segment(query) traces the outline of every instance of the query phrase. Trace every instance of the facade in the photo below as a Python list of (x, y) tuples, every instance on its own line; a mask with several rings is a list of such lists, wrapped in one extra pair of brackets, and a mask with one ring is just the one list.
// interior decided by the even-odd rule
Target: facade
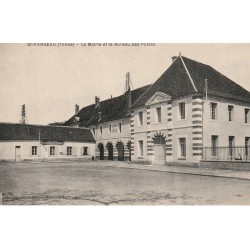
[(72, 159), (76, 158), (83, 159), (92, 159), (95, 155), (95, 141), (90, 130), (82, 128), (70, 128), (63, 126), (62, 127), (56, 126), (47, 126), (23, 124), (0, 123), (0, 160), (12, 160), (16, 161), (25, 160), (62, 159)]
[[(85, 126), (91, 128), (97, 141), (96, 154), (100, 159), (121, 160), (131, 159), (132, 161), (152, 163), (158, 165), (164, 165), (168, 163), (187, 164), (197, 164), (204, 158), (211, 160), (237, 160), (248, 159), (250, 143), (250, 93), (239, 85), (209, 66), (184, 57), (180, 55), (174, 58), (171, 65), (154, 84), (138, 89), (129, 106), (127, 101), (128, 91), (117, 100), (125, 99), (117, 105), (114, 101), (114, 112), (107, 116), (102, 108), (98, 109), (98, 104), (86, 107), (71, 118), (65, 125), (76, 126)], [(112, 103), (115, 98), (103, 102), (102, 107), (107, 103)], [(123, 145), (123, 150), (119, 150), (120, 141)], [(123, 113), (119, 112), (120, 107), (124, 108)], [(222, 158), (220, 153), (224, 150), (225, 154)], [(115, 115), (118, 113), (122, 114), (119, 118)], [(88, 122), (83, 122), (85, 116)], [(106, 118), (103, 120), (102, 114)], [(237, 147), (241, 148), (240, 152)]]

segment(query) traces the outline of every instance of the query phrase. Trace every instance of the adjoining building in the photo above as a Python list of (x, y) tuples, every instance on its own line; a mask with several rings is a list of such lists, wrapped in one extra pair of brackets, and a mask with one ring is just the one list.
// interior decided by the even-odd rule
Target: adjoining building
[(73, 128), (62, 126), (48, 126), (24, 124), (4, 123), (0, 123), (0, 160), (12, 160), (16, 161), (34, 159), (32, 160), (45, 159), (69, 159), (73, 158), (86, 159), (92, 159), (95, 155), (95, 140), (91, 131), (87, 128)]
[(80, 110), (76, 104), (75, 114), (69, 120), (65, 122), (65, 126), (80, 127), (87, 127), (92, 130), (96, 143), (96, 158), (102, 160), (106, 159), (109, 160), (117, 160), (122, 161), (127, 160), (131, 160), (131, 122), (130, 124), (131, 115), (130, 108), (141, 95), (148, 89), (150, 85), (130, 91), (129, 86), (123, 95), (106, 100), (100, 101), (99, 97), (95, 97), (95, 103)]
[(228, 78), (209, 66), (184, 57), (180, 53), (179, 57), (173, 57), (171, 66), (165, 71), (155, 83), (133, 91), (127, 91), (124, 95), (101, 102), (96, 96), (96, 103), (82, 109), (64, 124), (68, 126), (82, 126), (91, 128), (97, 141), (96, 152), (100, 159), (121, 160), (130, 159), (137, 162), (146, 162), (161, 165), (168, 163), (198, 164), (202, 160), (240, 160), (249, 161), (250, 155), (250, 92), (246, 90)]

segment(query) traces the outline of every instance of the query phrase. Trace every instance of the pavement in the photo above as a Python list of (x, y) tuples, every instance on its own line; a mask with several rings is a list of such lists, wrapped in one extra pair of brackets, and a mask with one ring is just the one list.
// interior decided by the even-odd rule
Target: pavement
[[(104, 160), (105, 161), (92, 161), (88, 162), (84, 161), (83, 163), (90, 165), (104, 165), (107, 167), (115, 167), (129, 169), (134, 169), (146, 171), (150, 171), (165, 172), (183, 174), (193, 175), (206, 176), (226, 178), (233, 178), (237, 179), (250, 180), (250, 171), (242, 170), (214, 169), (216, 168), (202, 168), (186, 166), (162, 166), (150, 165), (140, 164), (129, 162), (108, 161)], [(39, 167), (39, 164), (43, 164), (46, 162), (40, 161), (23, 161), (21, 162), (13, 163), (3, 162), (5, 163), (0, 163), (0, 167), (4, 165), (7, 166), (12, 166), (25, 165), (31, 167), (35, 165)], [(47, 161), (46, 163), (50, 164), (55, 164), (68, 162), (71, 166), (75, 162), (81, 162), (80, 158), (68, 161), (62, 160)]]

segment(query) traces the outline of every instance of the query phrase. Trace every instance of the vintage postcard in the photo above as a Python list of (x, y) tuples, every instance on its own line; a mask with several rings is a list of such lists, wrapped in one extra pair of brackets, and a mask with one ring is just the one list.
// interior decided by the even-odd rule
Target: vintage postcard
[(250, 58), (250, 44), (172, 44), (150, 43), (27, 43), (25, 44), (0, 44), (0, 72), (1, 78), (0, 109), (0, 205), (250, 205), (250, 199)]

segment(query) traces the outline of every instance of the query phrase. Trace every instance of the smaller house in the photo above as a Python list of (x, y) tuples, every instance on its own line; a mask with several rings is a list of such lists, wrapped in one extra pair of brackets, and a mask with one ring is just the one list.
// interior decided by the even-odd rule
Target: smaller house
[(84, 128), (76, 128), (61, 126), (50, 126), (38, 125), (22, 124), (4, 123), (0, 123), (0, 160), (12, 160), (17, 161), (31, 159), (56, 159), (58, 158), (63, 159), (68, 158), (92, 159), (95, 155), (95, 140), (90, 129)]

